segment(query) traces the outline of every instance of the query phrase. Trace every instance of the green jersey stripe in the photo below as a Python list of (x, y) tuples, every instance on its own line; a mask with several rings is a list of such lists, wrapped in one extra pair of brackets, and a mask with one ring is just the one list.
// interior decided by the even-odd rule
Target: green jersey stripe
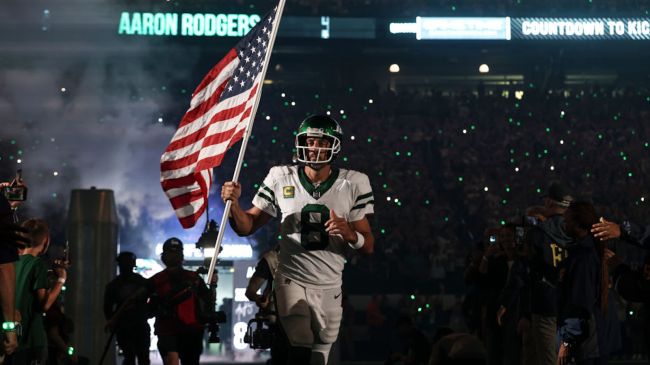
[(373, 196), (372, 192), (369, 192), (369, 193), (358, 196), (355, 202), (359, 202), (361, 200), (365, 199), (369, 197), (373, 197)]
[(266, 200), (272, 204), (275, 205), (275, 204), (274, 200), (269, 197), (265, 194), (261, 192), (258, 192), (257, 195), (258, 196)]
[(369, 200), (371, 201), (354, 206), (351, 210), (361, 209), (365, 207), (367, 205), (374, 205), (374, 200)]
[(262, 189), (270, 194), (271, 197), (275, 198), (275, 194), (274, 193), (271, 189), (264, 185), (262, 185), (261, 188)]

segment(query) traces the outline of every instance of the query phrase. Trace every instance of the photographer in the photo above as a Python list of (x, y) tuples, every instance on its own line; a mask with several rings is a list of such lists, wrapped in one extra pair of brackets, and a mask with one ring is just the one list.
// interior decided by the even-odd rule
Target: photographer
[[(3, 325), (0, 348), (0, 359), (3, 354), (11, 354), (18, 348), (18, 338), (16, 328), (15, 305), (16, 272), (14, 262), (18, 261), (18, 248), (23, 248), (25, 243), (29, 243), (29, 239), (20, 235), (19, 232), (25, 232), (22, 228), (15, 225), (15, 218), (14, 211), (22, 201), (9, 201), (4, 194), (0, 194), (0, 321)], [(0, 190), (12, 185), (9, 183), (0, 183)]]
[(48, 264), (41, 256), (47, 251), (50, 238), (49, 226), (42, 220), (30, 219), (23, 223), (22, 227), (28, 231), (27, 237), (31, 240), (32, 245), (22, 250), (19, 260), (16, 266), (16, 306), (21, 315), (23, 333), (19, 341), (18, 351), (10, 359), (12, 364), (44, 364), (47, 358), (47, 338), (42, 316), (53, 304), (60, 293), (67, 277), (66, 269), (62, 266), (56, 266), (55, 271), (58, 278), (54, 286), (48, 290), (47, 280)]
[[(273, 333), (273, 340), (271, 348), (271, 355), (270, 364), (281, 365), (286, 364), (287, 360), (289, 344), (279, 322), (277, 320), (277, 315), (273, 290), (273, 283), (278, 265), (279, 261), (278, 256), (280, 248), (279, 245), (270, 251), (264, 254), (258, 263), (246, 289), (246, 297), (250, 300), (256, 303), (259, 309), (258, 316), (268, 320), (271, 329)], [(264, 284), (267, 283), (261, 295), (257, 294)]]
[(14, 263), (18, 258), (18, 251), (10, 237), (14, 232), (10, 225), (12, 220), (8, 219), (11, 215), (11, 210), (7, 201), (4, 196), (0, 196), (0, 214), (2, 214), (2, 224), (1, 229), (2, 236), (0, 244), (0, 302), (1, 316), (0, 320), (4, 323), (7, 322), (7, 328), (2, 336), (3, 342), (0, 350), (0, 354), (6, 353), (10, 354), (14, 352), (18, 346), (16, 329), (10, 330), (9, 323), (15, 325), (15, 319), (14, 315), (15, 307), (15, 268)]

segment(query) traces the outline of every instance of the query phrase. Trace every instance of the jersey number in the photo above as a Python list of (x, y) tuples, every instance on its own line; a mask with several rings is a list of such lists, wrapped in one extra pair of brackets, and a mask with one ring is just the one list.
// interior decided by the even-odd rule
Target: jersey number
[(329, 236), (325, 229), (325, 223), (330, 219), (329, 210), (325, 205), (317, 204), (307, 204), (301, 211), (301, 246), (307, 250), (322, 250), (326, 248), (329, 243)]

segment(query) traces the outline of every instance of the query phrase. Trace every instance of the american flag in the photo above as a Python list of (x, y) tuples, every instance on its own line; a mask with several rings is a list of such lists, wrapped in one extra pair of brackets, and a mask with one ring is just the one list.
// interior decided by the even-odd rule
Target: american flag
[(273, 28), (276, 24), (277, 7), (268, 14), (215, 66), (209, 71), (195, 91), (188, 110), (182, 119), (176, 132), (161, 158), (161, 185), (170, 201), (181, 224), (185, 228), (193, 227), (206, 209), (209, 191), (212, 181), (212, 168), (220, 165), (226, 151), (243, 137), (247, 126), (254, 117), (252, 110), (261, 89), (264, 77), (263, 73), (265, 56), (269, 49)]

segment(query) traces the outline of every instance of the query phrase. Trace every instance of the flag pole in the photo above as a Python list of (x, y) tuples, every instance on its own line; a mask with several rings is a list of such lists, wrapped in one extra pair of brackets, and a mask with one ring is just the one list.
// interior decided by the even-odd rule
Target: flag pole
[[(272, 29), (270, 37), (268, 50), (265, 57), (262, 73), (260, 89), (257, 94), (255, 102), (251, 112), (251, 119), (246, 128), (242, 141), (238, 158), (233, 176), (232, 181), (236, 182), (238, 181), (248, 141), (251, 134), (256, 114), (263, 90), (263, 84), (270, 61), (270, 58), (276, 38), (285, 4), (285, 0), (280, 0), (274, 21), (275, 23)], [(219, 228), (218, 235), (215, 243), (215, 247), (208, 272), (208, 286), (212, 283), (214, 272), (216, 265), (217, 257), (219, 253), (225, 230), (224, 228), (227, 223), (232, 201), (228, 200), (225, 204), (224, 211)]]

